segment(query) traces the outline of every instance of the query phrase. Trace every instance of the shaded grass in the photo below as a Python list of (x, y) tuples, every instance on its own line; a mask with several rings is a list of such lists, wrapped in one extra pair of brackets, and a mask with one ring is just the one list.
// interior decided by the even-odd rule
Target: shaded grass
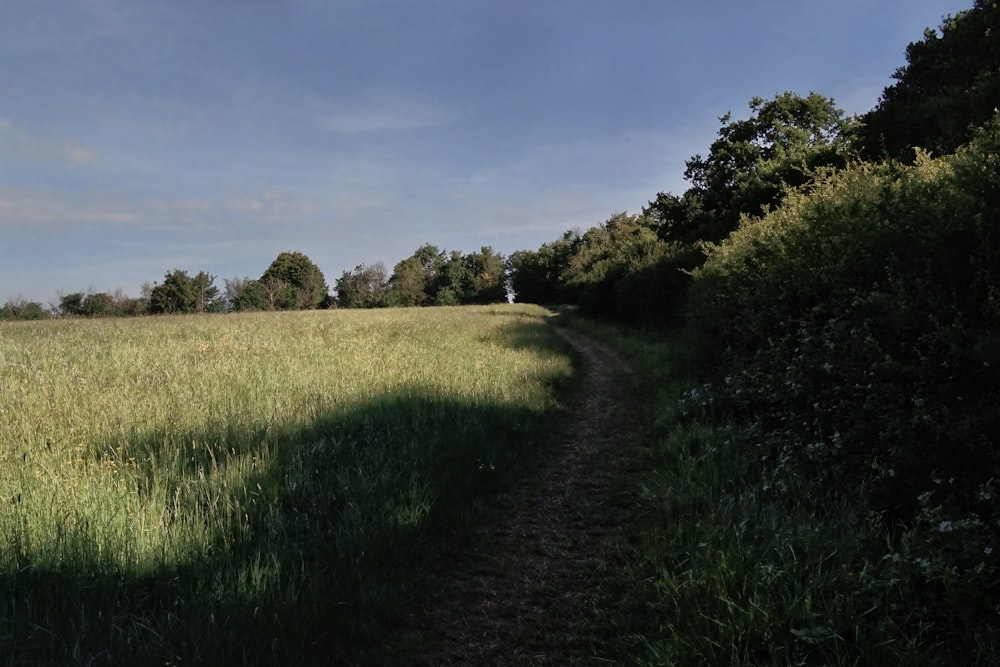
[(758, 436), (752, 424), (738, 423), (716, 406), (710, 388), (699, 383), (699, 369), (690, 366), (692, 344), (680, 333), (664, 338), (577, 319), (571, 310), (562, 312), (559, 319), (616, 347), (635, 367), (648, 423), (633, 482), (637, 487), (635, 513), (627, 529), (631, 541), (621, 544), (629, 599), (620, 606), (615, 624), (622, 629), (618, 654), (625, 665), (810, 665), (921, 664), (992, 664), (996, 655), (986, 619), (964, 618), (962, 609), (951, 609), (939, 624), (924, 622), (935, 596), (922, 577), (912, 576), (912, 557), (894, 540), (879, 516), (868, 513), (861, 499), (816, 494), (807, 481), (773, 476), (771, 464), (759, 456), (754, 444)]
[(94, 323), (54, 323), (4, 330), (0, 361), (8, 371), (2, 408), (8, 419), (1, 434), (0, 524), (0, 655), (7, 661), (89, 664), (312, 664), (377, 660), (403, 610), (419, 592), (419, 564), (437, 557), (478, 518), (477, 502), (517, 480), (573, 371), (566, 348), (544, 323), (544, 310), (519, 307), (352, 313), (310, 313)]

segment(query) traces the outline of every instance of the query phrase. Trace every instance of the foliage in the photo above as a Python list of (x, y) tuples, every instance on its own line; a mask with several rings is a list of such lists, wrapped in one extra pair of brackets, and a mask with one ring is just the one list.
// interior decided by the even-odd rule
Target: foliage
[(685, 176), (693, 186), (681, 196), (661, 192), (639, 215), (618, 214), (580, 236), (572, 233), (536, 251), (522, 251), (511, 259), (511, 284), (521, 300), (557, 300), (580, 305), (587, 314), (645, 326), (675, 326), (680, 323), (690, 279), (688, 274), (704, 261), (704, 243), (723, 240), (739, 223), (741, 216), (759, 216), (779, 205), (787, 193), (810, 184), (818, 172), (846, 164), (850, 154), (854, 120), (845, 119), (833, 100), (813, 93), (805, 98), (786, 91), (771, 100), (755, 97), (750, 101), (751, 117), (733, 122), (729, 113), (720, 119), (723, 125), (706, 158), (697, 154), (687, 162)]
[(921, 41), (911, 43), (906, 50), (907, 65), (894, 73), (895, 83), (885, 89), (876, 108), (864, 115), (861, 135), (867, 156), (871, 158), (891, 157), (912, 160), (915, 146), (940, 154), (950, 153), (969, 140), (974, 129), (992, 118), (1000, 99), (1000, 2), (996, 0), (975, 0), (972, 8), (945, 18), (938, 31), (927, 29)]
[(165, 274), (163, 283), (152, 286), (149, 298), (149, 312), (156, 314), (168, 314), (221, 312), (224, 306), (224, 300), (220, 297), (219, 290), (214, 284), (214, 277), (203, 271), (192, 277), (182, 270), (175, 270)]
[(685, 178), (693, 185), (681, 198), (662, 194), (648, 207), (659, 214), (665, 225), (663, 232), (666, 239), (683, 243), (702, 241), (718, 242), (737, 227), (741, 215), (758, 216), (779, 203), (786, 191), (810, 182), (814, 171), (820, 167), (844, 165), (851, 153), (850, 138), (853, 121), (845, 118), (832, 99), (811, 92), (806, 98), (787, 91), (770, 100), (756, 97), (750, 101), (751, 116), (747, 119), (732, 121), (729, 113), (720, 118), (722, 126), (706, 157), (696, 155), (686, 162)]
[(461, 251), (453, 250), (445, 254), (442, 262), (433, 282), (434, 305), (443, 306), (461, 305), (469, 283), (470, 277), (468, 273), (468, 268)]
[(80, 314), (89, 317), (106, 317), (115, 314), (116, 308), (116, 304), (113, 298), (108, 293), (91, 293), (86, 296), (81, 303)]
[[(328, 297), (328, 287), (322, 272), (307, 256), (300, 252), (281, 252), (262, 275), (259, 281), (264, 290), (269, 309), (311, 309), (320, 307), (326, 304)], [(251, 302), (255, 307), (258, 303), (258, 294), (255, 287)]]
[(571, 258), (575, 254), (581, 236), (573, 230), (566, 232), (560, 240), (544, 244), (538, 251), (525, 250), (514, 253), (510, 259), (511, 288), (514, 293), (516, 301), (524, 303), (553, 304), (563, 301), (564, 277)]
[(389, 305), (389, 280), (385, 266), (381, 261), (371, 265), (359, 264), (353, 272), (345, 271), (340, 278), (336, 281), (337, 305), (342, 308), (369, 308), (384, 307)]
[(76, 292), (61, 296), (56, 310), (61, 317), (114, 317), (143, 315), (147, 313), (148, 303), (147, 298), (131, 298), (124, 294), (120, 289), (113, 294), (105, 293), (88, 293)]
[(507, 302), (506, 275), (506, 263), (504, 257), (487, 246), (482, 246), (480, 251), (467, 254), (462, 258), (467, 282), (462, 287), (463, 294), (460, 301), (464, 304), (491, 304)]
[(0, 309), (0, 321), (11, 321), (24, 320), (26, 321), (48, 319), (52, 315), (39, 303), (26, 301), (22, 299), (10, 299)]
[(270, 305), (268, 299), (268, 294), (262, 282), (245, 277), (240, 278), (235, 278), (225, 281), (226, 300), (230, 311), (243, 312), (248, 312), (268, 310)]
[(389, 286), (393, 305), (404, 307), (423, 306), (428, 304), (429, 298), (426, 290), (428, 281), (423, 267), (417, 258), (409, 257), (397, 263), (394, 267)]
[(655, 215), (638, 216), (620, 212), (581, 236), (569, 231), (561, 240), (544, 246), (537, 252), (523, 251), (514, 255), (511, 262), (511, 284), (519, 300), (533, 296), (551, 301), (557, 300), (578, 305), (589, 315), (644, 326), (673, 325), (688, 279), (683, 270), (692, 268), (702, 256), (697, 249), (661, 239), (658, 233), (660, 222)]
[[(958, 480), (938, 479), (921, 499), (921, 508), (912, 526), (901, 532), (870, 511), (863, 491), (832, 498), (806, 477), (789, 475), (778, 486), (768, 463), (761, 461), (759, 426), (733, 420), (725, 379), (706, 385), (702, 360), (697, 357), (698, 332), (680, 329), (665, 336), (578, 319), (574, 309), (562, 309), (558, 320), (588, 332), (615, 347), (633, 369), (647, 419), (645, 440), (628, 486), (633, 513), (614, 559), (621, 563), (627, 580), (615, 622), (620, 628), (622, 665), (726, 665), (993, 664), (998, 639), (996, 543), (982, 542), (982, 525), (1000, 519), (995, 512), (959, 518), (942, 514), (940, 500), (954, 494)], [(995, 482), (977, 490), (982, 503), (997, 495)]]
[(60, 296), (58, 309), (61, 316), (80, 316), (84, 314), (83, 303), (86, 296), (83, 292), (76, 292)]
[[(463, 255), (460, 251), (442, 251), (430, 244), (424, 244), (412, 256), (397, 263), (388, 281), (380, 279), (383, 287), (379, 292), (383, 295), (377, 300), (350, 297), (350, 301), (361, 307), (372, 307), (378, 305), (404, 306), (488, 304), (506, 302), (506, 263), (503, 256), (484, 245), (479, 251)], [(365, 282), (364, 277), (359, 275), (359, 270), (367, 267), (359, 266), (352, 275), (345, 273), (348, 294), (354, 294), (351, 280)]]
[(759, 221), (750, 221), (715, 249), (695, 276), (692, 295), (692, 322), (718, 375), (702, 393), (713, 397), (713, 408), (752, 423), (754, 436), (745, 440), (762, 470), (762, 489), (802, 488), (837, 507), (838, 499), (853, 498), (878, 515), (895, 539), (888, 568), (912, 585), (906, 623), (942, 624), (941, 609), (963, 609), (954, 622), (976, 625), (975, 617), (992, 614), (998, 590), (997, 569), (987, 557), (1000, 547), (996, 518), (1000, 511), (992, 485), (1000, 476), (1000, 244), (1000, 119), (995, 119), (954, 155), (935, 159), (920, 153), (914, 166), (862, 163), (829, 175), (808, 192), (791, 193), (783, 206)]
[(424, 306), (434, 304), (440, 287), (439, 276), (449, 256), (432, 244), (426, 243), (416, 250), (413, 255), (397, 263), (389, 280), (389, 303), (396, 306)]

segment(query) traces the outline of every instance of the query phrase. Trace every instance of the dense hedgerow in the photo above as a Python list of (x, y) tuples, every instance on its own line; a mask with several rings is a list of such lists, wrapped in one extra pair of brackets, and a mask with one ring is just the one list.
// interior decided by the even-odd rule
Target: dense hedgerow
[(782, 207), (759, 220), (749, 220), (727, 240), (711, 249), (706, 264), (694, 274), (690, 320), (711, 355), (717, 378), (706, 389), (716, 410), (725, 409), (753, 426), (753, 442), (768, 487), (802, 490), (834, 501), (851, 495), (878, 514), (895, 538), (892, 557), (900, 577), (922, 580), (930, 604), (923, 610), (931, 624), (946, 605), (964, 600), (970, 613), (992, 613), (990, 593), (998, 593), (996, 557), (1000, 557), (996, 479), (1000, 477), (1000, 116), (980, 130), (973, 141), (954, 155), (937, 159), (922, 153), (914, 165), (861, 163), (830, 174), (807, 191), (790, 193)]

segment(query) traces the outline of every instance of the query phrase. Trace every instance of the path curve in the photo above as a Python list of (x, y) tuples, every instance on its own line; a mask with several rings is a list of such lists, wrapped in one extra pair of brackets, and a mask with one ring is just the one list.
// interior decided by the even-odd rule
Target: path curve
[(413, 630), (422, 632), (422, 656), (413, 656), (412, 665), (545, 665), (602, 664), (617, 634), (604, 611), (621, 604), (624, 591), (615, 590), (615, 549), (609, 549), (628, 519), (629, 495), (620, 483), (638, 421), (629, 399), (631, 374), (622, 359), (608, 347), (574, 331), (556, 325), (556, 330), (584, 359), (583, 379), (571, 397), (565, 427), (540, 465), (502, 499), (493, 525), (485, 526), (475, 554), (460, 556), (434, 585), (438, 592), (414, 621)]

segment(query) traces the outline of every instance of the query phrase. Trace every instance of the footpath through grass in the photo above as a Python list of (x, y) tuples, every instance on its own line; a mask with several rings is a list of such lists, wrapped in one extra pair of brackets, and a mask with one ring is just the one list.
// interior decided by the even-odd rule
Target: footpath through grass
[(460, 540), (477, 499), (517, 481), (519, 458), (546, 427), (574, 370), (567, 347), (545, 323), (546, 311), (530, 307), (507, 307), (321, 312), (32, 323), (0, 326), (0, 662), (8, 664), (317, 664), (363, 661), (388, 641), (422, 561), (433, 557), (445, 538)]
[[(982, 616), (967, 610), (991, 606), (999, 611), (992, 588), (971, 589), (954, 567), (936, 577), (938, 564), (924, 557), (920, 546), (866, 509), (862, 498), (818, 494), (808, 480), (775, 475), (771, 461), (759, 454), (755, 426), (737, 421), (717, 404), (715, 388), (700, 381), (700, 370), (691, 366), (693, 344), (681, 336), (651, 337), (574, 318), (565, 312), (561, 319), (612, 345), (632, 360), (647, 416), (645, 443), (635, 464), (636, 507), (628, 530), (632, 537), (620, 560), (627, 564), (621, 574), (631, 595), (622, 604), (615, 625), (625, 629), (618, 654), (627, 665), (743, 665), (996, 664), (999, 653), (997, 614)], [(942, 521), (936, 531), (939, 542), (961, 538), (960, 529)], [(993, 557), (987, 548), (977, 559), (988, 561)]]

